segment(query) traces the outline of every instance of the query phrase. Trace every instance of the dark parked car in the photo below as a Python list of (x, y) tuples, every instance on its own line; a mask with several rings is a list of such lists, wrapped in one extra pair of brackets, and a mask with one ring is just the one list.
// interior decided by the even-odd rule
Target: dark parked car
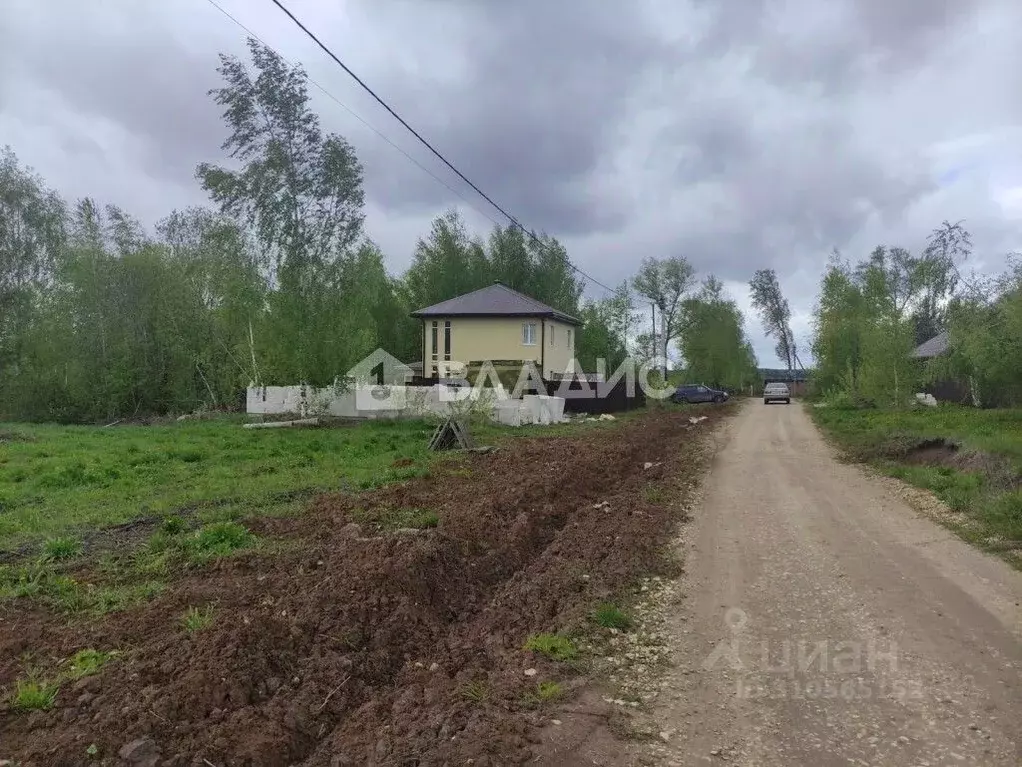
[(683, 385), (678, 387), (676, 391), (670, 397), (671, 401), (677, 403), (692, 403), (713, 402), (718, 403), (726, 401), (729, 396), (727, 392), (713, 389), (703, 385)]

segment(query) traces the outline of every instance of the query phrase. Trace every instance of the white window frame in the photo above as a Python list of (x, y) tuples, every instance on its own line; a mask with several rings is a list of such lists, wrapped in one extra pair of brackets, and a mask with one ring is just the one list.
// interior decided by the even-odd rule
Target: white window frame
[(537, 345), (536, 338), (536, 322), (526, 322), (522, 324), (522, 345), (527, 346), (533, 346)]

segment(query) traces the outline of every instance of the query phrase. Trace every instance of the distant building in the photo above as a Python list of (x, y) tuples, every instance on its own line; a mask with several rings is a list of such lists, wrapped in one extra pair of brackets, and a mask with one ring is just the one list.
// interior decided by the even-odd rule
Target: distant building
[(535, 364), (544, 380), (561, 379), (569, 369), (574, 356), (576, 332), (581, 323), (578, 319), (497, 282), (486, 287), (413, 312), (411, 316), (421, 321), (422, 371), (418, 374), (427, 379), (437, 379), (441, 368), (452, 364), (470, 369), (486, 360), (498, 364)]
[[(971, 388), (967, 382), (949, 378), (926, 382), (922, 387), (922, 392), (930, 394), (938, 401), (968, 404), (976, 404), (973, 400)], [(950, 351), (950, 339), (948, 331), (943, 331), (916, 347), (910, 354), (912, 358), (921, 360), (925, 363), (931, 360), (946, 356)]]
[(947, 331), (943, 331), (915, 348), (911, 353), (911, 357), (919, 359), (930, 359), (942, 356), (948, 353), (950, 347), (949, 340), (949, 335)]

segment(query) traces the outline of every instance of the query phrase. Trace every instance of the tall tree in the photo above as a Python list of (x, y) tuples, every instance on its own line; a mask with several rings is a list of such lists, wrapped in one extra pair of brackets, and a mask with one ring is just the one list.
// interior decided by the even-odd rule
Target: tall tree
[[(920, 300), (913, 313), (916, 343), (924, 343), (945, 328), (948, 304), (960, 286), (959, 265), (968, 259), (972, 252), (972, 237), (961, 221), (952, 224), (946, 220), (931, 232), (919, 263)], [(971, 284), (969, 290), (973, 297), (983, 300)]]
[(34, 309), (37, 291), (48, 285), (65, 240), (66, 211), (63, 203), (55, 193), (47, 188), (41, 178), (28, 169), (22, 167), (10, 147), (4, 147), (0, 152), (0, 377), (14, 364), (19, 352), (20, 340)]
[(203, 162), (196, 170), (202, 185), (222, 211), (254, 229), (277, 290), (269, 297), (276, 339), (272, 363), (277, 377), (326, 383), (354, 361), (332, 334), (323, 332), (324, 314), (334, 316), (340, 311), (335, 283), (338, 276), (338, 260), (358, 242), (362, 229), (364, 200), (362, 167), (348, 141), (335, 134), (323, 135), (317, 115), (310, 110), (306, 74), (301, 68), (289, 66), (278, 54), (252, 38), (248, 40), (254, 73), (238, 58), (221, 54), (219, 70), (225, 85), (210, 92), (223, 111), (230, 133), (223, 146), (229, 157), (241, 163), (240, 171)]
[(453, 208), (433, 220), (429, 235), (417, 242), (412, 262), (404, 277), (404, 287), (409, 305), (413, 310), (427, 306), (485, 286), (492, 281), (490, 265), (482, 243), (470, 235), (460, 214)]
[(877, 246), (867, 258), (853, 267), (835, 256), (824, 275), (819, 302), (814, 314), (813, 350), (817, 365), (814, 379), (822, 391), (832, 394), (841, 393), (849, 395), (853, 400), (900, 406), (916, 382), (917, 372), (910, 358), (914, 337), (911, 310), (917, 304), (922, 278), (923, 263), (902, 248)]
[(584, 288), (584, 281), (578, 277), (571, 266), (566, 249), (556, 238), (544, 235), (529, 238), (534, 287), (529, 295), (573, 316), (577, 313)]
[(211, 396), (227, 399), (232, 387), (261, 381), (261, 371), (256, 358), (264, 351), (255, 347), (256, 338), (264, 344), (270, 335), (263, 322), (267, 291), (251, 238), (234, 220), (204, 208), (189, 208), (182, 211), (174, 211), (156, 226), (159, 242), (167, 248), (168, 255), (204, 309), (205, 317), (201, 331), (204, 335), (199, 359), (194, 362), (208, 380), (213, 380)]
[(744, 331), (744, 319), (734, 300), (727, 294), (722, 283), (711, 274), (704, 282), (698, 294), (684, 302), (685, 318), (684, 329), (679, 340), (679, 347), (684, 359), (686, 374), (689, 380), (701, 382), (718, 387), (740, 389), (754, 382), (757, 376), (755, 357)]
[(1014, 254), (1008, 257), (1008, 271), (983, 285), (972, 283), (967, 293), (952, 300), (947, 307), (947, 325), (949, 336), (949, 353), (928, 363), (928, 376), (937, 379), (953, 378), (969, 382), (973, 404), (985, 406), (1017, 406), (1022, 403), (1022, 258)]
[(671, 257), (661, 260), (646, 258), (632, 281), (632, 285), (637, 294), (647, 299), (657, 309), (657, 337), (653, 342), (657, 350), (657, 356), (662, 355), (664, 362), (664, 371), (665, 377), (669, 344), (680, 336), (683, 328), (683, 300), (694, 285), (694, 269), (684, 257)]
[(577, 334), (575, 344), (575, 355), (583, 371), (592, 372), (597, 371), (597, 360), (604, 359), (608, 376), (621, 365), (627, 357), (629, 337), (635, 321), (633, 301), (626, 284), (619, 287), (613, 295), (602, 299), (584, 302), (577, 315), (583, 324)]
[(776, 342), (775, 349), (778, 357), (785, 362), (787, 368), (790, 372), (798, 362), (797, 345), (791, 327), (791, 311), (787, 300), (783, 296), (775, 271), (771, 268), (757, 271), (750, 282), (752, 304), (759, 314), (762, 321), (765, 335), (774, 338)]

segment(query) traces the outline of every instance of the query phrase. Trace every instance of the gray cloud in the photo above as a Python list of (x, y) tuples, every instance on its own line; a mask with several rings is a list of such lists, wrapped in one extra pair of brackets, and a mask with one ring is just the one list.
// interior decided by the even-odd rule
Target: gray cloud
[[(701, 273), (716, 272), (746, 306), (741, 287), (756, 268), (776, 267), (805, 334), (821, 270), (832, 247), (858, 259), (879, 241), (918, 249), (941, 219), (966, 219), (977, 243), (977, 265), (997, 269), (1004, 251), (1017, 248), (1022, 212), (1005, 202), (1012, 187), (1022, 187), (1022, 104), (1017, 98), (1022, 59), (1013, 31), (1022, 21), (1022, 7), (1012, 0), (845, 0), (837, 2), (742, 0), (645, 0), (629, 3), (369, 0), (337, 6), (294, 0), (291, 5), (343, 58), (474, 181), (527, 225), (560, 236), (581, 267), (609, 285), (627, 278), (644, 256), (686, 255)], [(224, 129), (207, 90), (217, 85), (217, 52), (244, 53), (243, 33), (206, 3), (145, 4), (116, 0), (85, 4), (10, 0), (0, 23), (0, 135), (66, 195), (94, 194), (153, 221), (176, 206), (204, 201), (192, 172), (200, 160), (219, 161)], [(370, 231), (400, 270), (433, 215), (456, 203), (481, 227), (490, 223), (315, 89), (311, 90), (325, 129), (348, 136), (365, 164)], [(300, 60), (316, 81), (493, 218), (500, 217), (417, 144), (270, 5), (221, 0), (223, 6), (290, 58)], [(772, 346), (748, 316), (762, 362), (774, 364)]]

